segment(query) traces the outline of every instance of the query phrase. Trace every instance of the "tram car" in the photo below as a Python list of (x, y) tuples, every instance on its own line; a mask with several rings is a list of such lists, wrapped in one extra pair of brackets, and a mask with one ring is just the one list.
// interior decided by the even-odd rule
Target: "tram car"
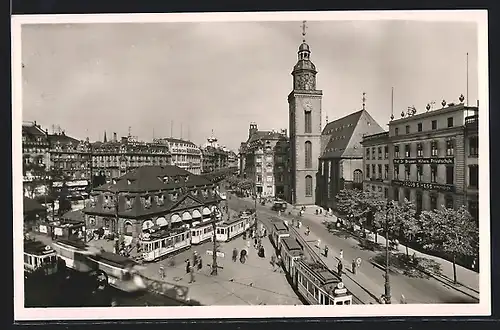
[(166, 228), (156, 231), (152, 231), (143, 235), (140, 241), (143, 253), (142, 256), (144, 261), (149, 262), (155, 261), (168, 255), (190, 248), (191, 244), (191, 230), (186, 228), (180, 228), (170, 229)]
[(138, 272), (140, 266), (135, 261), (120, 255), (104, 251), (88, 257), (90, 261), (94, 263), (97, 268), (103, 271), (107, 274), (109, 285), (124, 292), (138, 292), (146, 289), (146, 285), (143, 278)]
[(92, 248), (81, 242), (65, 240), (60, 240), (53, 243), (54, 249), (60, 258), (65, 261), (66, 267), (73, 271), (72, 275), (79, 274), (87, 275), (91, 278), (96, 278), (98, 287), (98, 290), (104, 290), (108, 285), (123, 291), (130, 292), (143, 291), (146, 287), (144, 281), (137, 271), (138, 267), (133, 260), (108, 252), (102, 251)]
[(197, 245), (209, 240), (213, 239), (213, 222), (215, 221), (217, 223), (222, 221), (220, 221), (212, 219), (208, 219), (205, 221), (203, 221), (194, 225), (194, 227), (190, 229), (191, 239), (191, 244), (193, 245)]
[(236, 216), (230, 219), (226, 220), (216, 226), (216, 240), (218, 241), (227, 242), (236, 237), (242, 234), (246, 231), (246, 224), (250, 222), (250, 218)]
[(58, 269), (57, 256), (56, 252), (49, 246), (39, 241), (33, 240), (24, 240), (24, 266), (25, 274), (32, 274), (38, 271), (43, 272), (43, 275), (51, 275), (57, 273)]
[(352, 295), (345, 287), (341, 279), (322, 263), (308, 261), (304, 259), (299, 259), (294, 264), (295, 278), (293, 278), (293, 284), (297, 289), (301, 296), (311, 305), (352, 305)]
[(286, 237), (290, 237), (289, 229), (287, 225), (280, 219), (275, 218), (271, 218), (271, 240), (275, 248), (279, 251), (281, 247), (281, 239)]
[(310, 261), (306, 260), (304, 253), (304, 246), (296, 238), (288, 237), (281, 238), (280, 253), (282, 261), (282, 266), (292, 285), (303, 298), (311, 305), (348, 305), (352, 304), (352, 294), (345, 288), (341, 278), (326, 267), (323, 263)]

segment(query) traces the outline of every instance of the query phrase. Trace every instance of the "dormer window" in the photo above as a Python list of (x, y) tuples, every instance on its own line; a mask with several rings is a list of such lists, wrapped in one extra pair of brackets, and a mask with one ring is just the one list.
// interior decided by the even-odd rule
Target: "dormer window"
[(163, 179), (163, 183), (168, 183), (169, 181), (169, 177), (168, 176), (164, 176)]
[(145, 208), (150, 208), (151, 206), (151, 196), (147, 196), (145, 197), (144, 198), (144, 204)]
[(171, 200), (173, 201), (177, 201), (178, 197), (178, 193), (176, 192), (172, 192), (170, 195)]
[(205, 189), (203, 191), (203, 196), (206, 197), (208, 196), (208, 191), (209, 190)]
[(125, 206), (127, 210), (132, 208), (132, 198), (128, 196), (127, 196), (125, 200), (126, 202), (125, 201)]
[(164, 196), (165, 195), (161, 194), (157, 196), (157, 205), (161, 206), (164, 205)]
[(117, 180), (116, 182), (116, 179), (112, 179), (112, 183), (115, 184), (116, 184)]
[(130, 179), (127, 179), (127, 183), (129, 186), (132, 182)]

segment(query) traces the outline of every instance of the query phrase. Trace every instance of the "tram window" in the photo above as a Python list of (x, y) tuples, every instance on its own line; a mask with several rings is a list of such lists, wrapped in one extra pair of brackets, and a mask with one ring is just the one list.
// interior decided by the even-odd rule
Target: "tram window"
[(179, 240), (184, 241), (185, 239), (185, 235), (183, 234), (181, 234), (181, 239)]
[(319, 299), (319, 291), (317, 287), (314, 287), (314, 295), (316, 299)]
[(350, 301), (348, 300), (347, 299), (344, 303), (344, 305), (350, 305)]
[(25, 254), (24, 255), (24, 263), (28, 264), (29, 262), (29, 256)]
[(343, 305), (343, 302), (342, 301), (338, 301), (337, 300), (336, 305)]
[(166, 247), (166, 239), (163, 239), (161, 242), (161, 246), (162, 248)]
[(179, 243), (181, 241), (181, 237), (180, 236), (176, 236), (175, 239), (175, 243)]
[(315, 288), (313, 284), (314, 283), (308, 282), (308, 288), (309, 294), (310, 292), (313, 296), (314, 294), (314, 290)]
[(33, 265), (33, 261), (32, 256), (28, 256), (28, 263), (31, 265)]
[(319, 304), (322, 305), (323, 305), (323, 298), (324, 298), (323, 294), (319, 294)]
[(154, 243), (154, 248), (155, 250), (160, 248), (160, 242), (158, 241)]
[(324, 305), (328, 305), (330, 304), (330, 300), (328, 296), (324, 296), (324, 300), (323, 303)]

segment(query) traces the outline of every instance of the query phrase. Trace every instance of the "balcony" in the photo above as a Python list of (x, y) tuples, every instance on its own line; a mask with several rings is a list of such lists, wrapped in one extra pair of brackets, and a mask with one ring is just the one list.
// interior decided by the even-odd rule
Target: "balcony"
[(471, 131), (478, 130), (479, 118), (479, 116), (477, 115), (472, 115), (474, 116), (469, 116), (465, 118), (465, 127), (467, 131)]

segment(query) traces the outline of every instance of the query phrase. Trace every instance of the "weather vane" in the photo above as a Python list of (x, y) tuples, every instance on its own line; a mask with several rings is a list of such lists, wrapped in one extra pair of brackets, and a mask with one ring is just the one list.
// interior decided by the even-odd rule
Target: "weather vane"
[(307, 40), (305, 39), (307, 26), (306, 23), (306, 22), (305, 19), (302, 23), (302, 30), (303, 42), (304, 42)]

